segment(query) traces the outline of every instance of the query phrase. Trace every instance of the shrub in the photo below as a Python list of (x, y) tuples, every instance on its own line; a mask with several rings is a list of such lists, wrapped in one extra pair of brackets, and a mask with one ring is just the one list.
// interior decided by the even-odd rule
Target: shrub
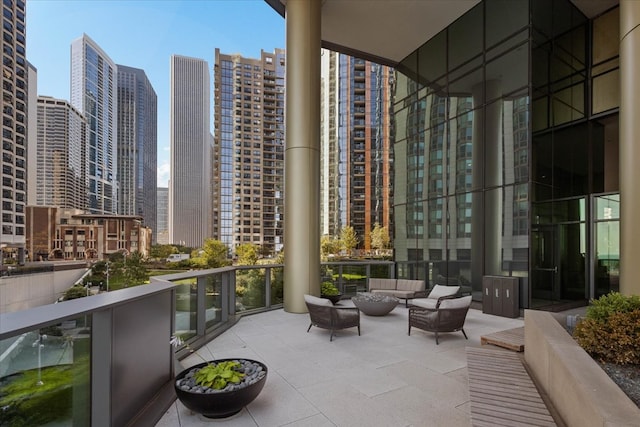
[(591, 305), (587, 309), (586, 316), (588, 319), (592, 319), (598, 322), (606, 322), (610, 316), (616, 313), (627, 313), (636, 310), (640, 310), (640, 296), (626, 296), (616, 292), (612, 292), (599, 298), (591, 301)]
[(70, 300), (85, 297), (87, 296), (87, 289), (84, 287), (80, 285), (75, 285), (64, 292), (64, 300)]
[(332, 296), (339, 295), (339, 291), (337, 287), (331, 282), (325, 281), (327, 282), (322, 282), (321, 287), (321, 294), (327, 296)]
[(640, 309), (628, 312), (611, 313), (604, 322), (598, 318), (586, 318), (579, 322), (574, 331), (574, 337), (581, 347), (593, 357), (599, 361), (620, 364), (640, 364)]

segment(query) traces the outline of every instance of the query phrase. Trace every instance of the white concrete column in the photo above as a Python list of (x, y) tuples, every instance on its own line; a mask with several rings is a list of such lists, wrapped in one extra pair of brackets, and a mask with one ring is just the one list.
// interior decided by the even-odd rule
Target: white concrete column
[(619, 119), (620, 127), (619, 143), (620, 153), (619, 160), (621, 210), (620, 217), (620, 292), (627, 295), (640, 295), (640, 263), (637, 259), (637, 255), (640, 250), (640, 222), (637, 217), (640, 210), (640, 192), (637, 187), (640, 180), (640, 116), (640, 60), (640, 1), (634, 0), (620, 0), (620, 80), (621, 90)]
[(320, 128), (321, 20), (321, 0), (288, 0), (286, 4), (286, 73), (285, 134), (285, 197), (284, 236), (285, 265), (284, 272), (284, 308), (286, 312), (303, 313), (307, 311), (303, 296), (307, 293), (319, 296), (320, 292)]

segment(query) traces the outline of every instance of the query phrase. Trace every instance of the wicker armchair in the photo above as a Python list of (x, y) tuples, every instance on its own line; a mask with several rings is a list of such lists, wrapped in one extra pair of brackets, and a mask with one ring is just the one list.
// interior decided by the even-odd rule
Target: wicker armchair
[(312, 326), (331, 330), (330, 341), (332, 341), (334, 333), (337, 330), (354, 327), (358, 327), (358, 335), (360, 335), (360, 312), (358, 308), (354, 307), (344, 307), (334, 306), (329, 300), (309, 295), (304, 295), (305, 302), (308, 309), (311, 321), (307, 332), (309, 332)]
[(458, 298), (442, 300), (437, 309), (426, 308), (412, 305), (409, 309), (408, 324), (408, 335), (410, 335), (412, 326), (427, 331), (435, 333), (436, 343), (438, 346), (438, 333), (443, 332), (452, 332), (461, 331), (466, 339), (468, 339), (463, 328), (467, 313), (471, 304), (472, 296), (466, 296)]
[(445, 299), (451, 299), (456, 297), (460, 290), (460, 286), (435, 285), (432, 289), (427, 291), (417, 292), (411, 303), (412, 305), (429, 309), (437, 309), (441, 302)]

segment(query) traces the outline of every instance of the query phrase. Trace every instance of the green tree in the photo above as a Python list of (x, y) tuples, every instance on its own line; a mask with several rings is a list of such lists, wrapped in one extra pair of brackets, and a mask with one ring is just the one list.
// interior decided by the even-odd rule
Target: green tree
[(284, 259), (285, 261), (284, 254), (285, 256), (284, 248), (282, 248), (277, 254), (274, 261), (275, 264), (284, 264)]
[(327, 259), (328, 255), (336, 254), (339, 252), (341, 244), (338, 240), (331, 236), (327, 235), (323, 235), (321, 238), (321, 255), (323, 259)]
[(351, 256), (352, 251), (357, 247), (358, 243), (358, 237), (356, 232), (352, 226), (346, 226), (341, 229), (340, 234), (340, 239), (342, 248)]
[(92, 265), (91, 274), (83, 280), (84, 284), (90, 283), (93, 285), (99, 285), (101, 281), (103, 284), (106, 280), (107, 262), (105, 261), (99, 261)]
[(253, 244), (249, 243), (245, 243), (236, 247), (235, 251), (237, 258), (236, 265), (256, 265), (259, 255), (259, 247)]
[(228, 248), (224, 243), (215, 239), (207, 238), (204, 243), (201, 251), (194, 251), (195, 258), (192, 254), (194, 266), (201, 266), (205, 268), (217, 268), (231, 265), (231, 262), (228, 258)]
[(166, 259), (170, 254), (177, 253), (177, 249), (175, 246), (166, 244), (155, 244), (157, 245), (152, 245), (149, 251), (149, 257), (153, 259)]
[(144, 260), (142, 254), (136, 251), (124, 258), (121, 273), (126, 284), (135, 285), (146, 283), (149, 279), (149, 274), (147, 269), (144, 264)]
[[(148, 270), (144, 264), (144, 259), (141, 253), (136, 251), (126, 255), (122, 252), (114, 253), (109, 256), (109, 282), (111, 290), (119, 289), (123, 287), (135, 286), (148, 282), (149, 278)], [(105, 269), (99, 277), (99, 281), (106, 283), (106, 265)], [(96, 268), (94, 267), (94, 277), (96, 274)], [(92, 275), (92, 281), (95, 282)]]
[(385, 249), (389, 247), (390, 240), (388, 230), (385, 226), (381, 226), (376, 222), (373, 229), (370, 233), (371, 247), (377, 250), (381, 249)]

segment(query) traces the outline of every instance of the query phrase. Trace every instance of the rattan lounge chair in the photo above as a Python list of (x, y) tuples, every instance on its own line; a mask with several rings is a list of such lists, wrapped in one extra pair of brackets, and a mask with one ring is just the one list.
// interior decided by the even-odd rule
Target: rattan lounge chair
[(358, 335), (360, 335), (360, 310), (356, 307), (346, 307), (334, 306), (329, 300), (309, 295), (304, 295), (305, 302), (308, 309), (311, 321), (307, 332), (309, 332), (312, 326), (331, 330), (330, 341), (332, 341), (334, 333), (337, 330), (354, 327), (358, 327)]
[(415, 297), (411, 302), (412, 305), (430, 309), (436, 309), (444, 299), (448, 299), (455, 298), (460, 290), (460, 286), (435, 285), (430, 291), (417, 292)]
[(409, 309), (408, 324), (408, 335), (410, 335), (412, 326), (427, 331), (435, 333), (436, 344), (439, 345), (438, 334), (442, 332), (452, 332), (461, 331), (466, 339), (468, 339), (463, 328), (467, 313), (471, 304), (472, 296), (465, 296), (459, 298), (441, 300), (439, 307), (435, 309), (426, 308), (412, 305)]

